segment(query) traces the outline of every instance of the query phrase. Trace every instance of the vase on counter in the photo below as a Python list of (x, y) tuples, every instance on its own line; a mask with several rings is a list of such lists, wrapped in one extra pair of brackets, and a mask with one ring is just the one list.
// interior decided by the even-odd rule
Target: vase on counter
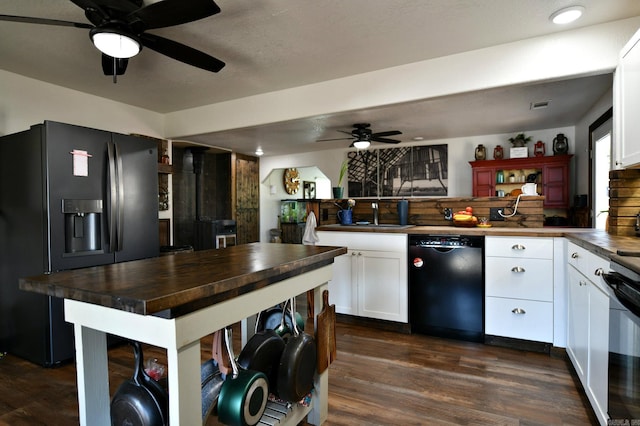
[(342, 199), (343, 197), (343, 192), (344, 188), (342, 187), (332, 187), (333, 198), (336, 199)]

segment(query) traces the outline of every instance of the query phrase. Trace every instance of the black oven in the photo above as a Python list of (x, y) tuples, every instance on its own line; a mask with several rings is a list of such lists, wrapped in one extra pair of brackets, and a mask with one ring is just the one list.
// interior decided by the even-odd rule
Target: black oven
[(611, 266), (612, 272), (604, 275), (604, 280), (612, 290), (610, 301), (609, 338), (608, 387), (608, 414), (614, 424), (640, 424), (640, 275), (612, 261)]

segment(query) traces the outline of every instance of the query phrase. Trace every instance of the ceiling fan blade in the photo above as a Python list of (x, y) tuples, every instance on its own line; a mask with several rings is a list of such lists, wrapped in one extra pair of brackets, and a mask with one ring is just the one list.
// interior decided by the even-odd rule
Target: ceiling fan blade
[(203, 52), (185, 45), (153, 34), (143, 33), (140, 37), (144, 46), (157, 52), (192, 66), (213, 72), (219, 72), (225, 66), (224, 62)]
[(371, 141), (386, 143), (390, 143), (395, 144), (402, 142), (401, 141), (393, 139), (383, 138), (377, 137), (373, 138), (372, 136)]
[[(107, 8), (128, 14), (134, 12), (142, 7), (143, 3), (141, 0), (93, 0), (93, 3), (103, 8)], [(81, 2), (83, 0), (76, 0)]]
[(375, 137), (381, 137), (399, 135), (403, 133), (397, 130), (393, 130), (391, 131), (387, 131), (374, 133), (370, 136)]
[(58, 20), (31, 17), (27, 17), (8, 15), (0, 15), (0, 21), (9, 21), (26, 23), (39, 24), (59, 26), (76, 27), (76, 28), (91, 29), (95, 27), (89, 24)]
[(331, 141), (346, 140), (350, 140), (354, 138), (352, 137), (348, 137), (350, 138), (342, 138), (324, 139), (316, 140), (316, 142)]
[(148, 5), (130, 14), (125, 20), (132, 22), (141, 21), (144, 25), (145, 29), (151, 29), (162, 28), (186, 23), (195, 21), (220, 13), (221, 10), (213, 0), (163, 0)]

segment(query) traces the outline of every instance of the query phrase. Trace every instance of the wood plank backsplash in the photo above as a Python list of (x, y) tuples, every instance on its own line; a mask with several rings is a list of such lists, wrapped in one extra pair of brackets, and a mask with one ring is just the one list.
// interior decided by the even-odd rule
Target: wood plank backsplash
[(613, 235), (624, 236), (635, 236), (635, 228), (636, 216), (640, 211), (640, 169), (627, 169), (623, 170), (614, 170), (609, 172), (610, 185), (609, 202), (609, 215), (608, 232)]
[[(444, 208), (450, 208), (455, 212), (471, 206), (476, 217), (490, 217), (490, 207), (502, 208), (505, 214), (510, 214), (516, 203), (517, 197), (506, 196), (508, 197), (457, 197), (418, 199), (409, 199), (408, 224), (427, 226), (445, 226), (453, 224), (444, 219)], [(543, 202), (545, 197), (539, 196), (526, 196), (519, 201), (516, 215), (501, 221), (490, 221), (494, 227), (501, 227), (541, 228), (544, 224)], [(371, 202), (379, 202), (379, 223), (399, 223), (397, 208), (398, 199), (364, 199), (358, 198), (353, 209), (354, 221), (366, 221), (373, 222)], [(323, 225), (338, 223), (337, 216), (339, 205), (346, 209), (348, 200), (323, 200), (320, 204), (319, 223)]]

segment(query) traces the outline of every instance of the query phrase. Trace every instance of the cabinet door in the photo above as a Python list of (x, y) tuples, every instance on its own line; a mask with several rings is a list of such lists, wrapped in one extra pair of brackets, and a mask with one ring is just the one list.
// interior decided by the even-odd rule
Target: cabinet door
[(548, 165), (543, 167), (542, 177), (543, 183), (543, 195), (545, 196), (544, 207), (563, 208), (569, 208), (568, 181), (568, 168), (567, 164), (555, 164), (553, 165)]
[(606, 424), (607, 414), (608, 383), (609, 319), (609, 298), (607, 294), (595, 285), (591, 283), (589, 285), (589, 329), (588, 334), (589, 338), (588, 357), (587, 392), (593, 408), (597, 416), (601, 423)]
[(588, 346), (588, 288), (587, 284), (588, 280), (585, 278), (572, 267), (568, 267), (568, 307), (567, 330), (567, 352), (584, 386), (587, 372)]
[(494, 181), (495, 183), (494, 173), (494, 169), (483, 169), (479, 170), (475, 169), (477, 170), (473, 170), (473, 197), (484, 197), (495, 196), (495, 188)]
[(358, 309), (361, 316), (386, 320), (408, 322), (407, 277), (406, 259), (400, 254), (396, 252), (370, 251), (358, 251)]
[(330, 304), (335, 304), (337, 313), (353, 315), (357, 314), (357, 275), (356, 277), (357, 269), (354, 265), (356, 260), (355, 252), (349, 251), (348, 253), (334, 258), (333, 271), (333, 277), (328, 284), (329, 290)]
[(622, 166), (626, 168), (640, 163), (640, 122), (637, 120), (640, 113), (640, 100), (637, 95), (640, 91), (640, 30), (625, 47), (622, 52), (618, 72), (620, 80), (619, 101), (620, 109), (621, 147)]

